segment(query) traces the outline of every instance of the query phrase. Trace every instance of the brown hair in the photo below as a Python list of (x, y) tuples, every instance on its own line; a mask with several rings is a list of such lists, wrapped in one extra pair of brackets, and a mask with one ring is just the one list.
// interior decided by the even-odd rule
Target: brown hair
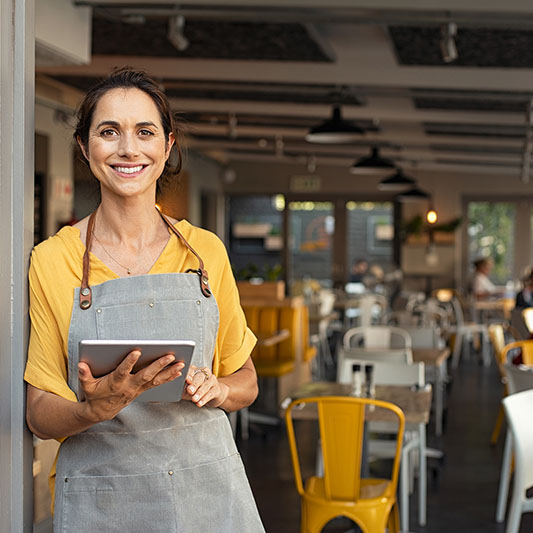
[[(130, 89), (139, 89), (151, 97), (159, 112), (166, 141), (168, 142), (170, 133), (173, 133), (175, 140), (170, 156), (167, 160), (161, 177), (167, 179), (177, 175), (181, 171), (183, 159), (181, 149), (178, 142), (181, 133), (167, 98), (158, 83), (145, 72), (131, 67), (122, 67), (115, 70), (90, 88), (78, 107), (76, 127), (73, 136), (78, 147), (78, 138), (87, 152), (88, 146), (89, 133), (95, 109), (102, 96), (109, 91), (117, 88)], [(171, 153), (175, 152), (176, 161), (174, 165), (168, 162), (173, 158)], [(83, 161), (87, 162), (80, 149)]]

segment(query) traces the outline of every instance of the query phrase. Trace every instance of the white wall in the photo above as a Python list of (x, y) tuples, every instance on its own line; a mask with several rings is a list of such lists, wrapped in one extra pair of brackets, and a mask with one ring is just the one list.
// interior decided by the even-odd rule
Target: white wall
[(45, 229), (47, 235), (51, 235), (57, 231), (59, 223), (69, 221), (72, 215), (73, 205), (73, 176), (72, 145), (72, 128), (57, 118), (55, 110), (51, 107), (36, 102), (35, 111), (35, 132), (48, 136), (49, 142), (48, 167), (48, 179), (46, 195), (47, 199), (47, 225)]
[(85, 64), (91, 61), (92, 8), (87, 7), (75, 7), (71, 0), (36, 0), (35, 5), (35, 25), (36, 59), (37, 65)]
[[(220, 165), (216, 162), (196, 152), (187, 150), (184, 163), (184, 170), (188, 172), (190, 177), (189, 186), (189, 221), (196, 225), (200, 224), (201, 214), (201, 192), (211, 192), (223, 194), (223, 190), (220, 178)], [(220, 228), (217, 228), (217, 234), (222, 235)]]

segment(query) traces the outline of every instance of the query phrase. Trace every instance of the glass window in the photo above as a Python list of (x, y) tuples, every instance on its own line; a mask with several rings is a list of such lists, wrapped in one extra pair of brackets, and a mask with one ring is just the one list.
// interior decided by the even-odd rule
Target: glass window
[(393, 205), (389, 202), (361, 202), (349, 201), (346, 203), (347, 221), (347, 271), (350, 275), (353, 265), (358, 261), (366, 260), (370, 267), (375, 266), (380, 268), (384, 271), (388, 271), (394, 268), (393, 257), (394, 228), (393, 221)]
[(514, 242), (516, 211), (516, 204), (509, 202), (468, 202), (468, 224), (467, 228), (468, 240), (468, 256), (470, 269), (474, 260), (483, 257), (491, 258), (494, 264), (490, 277), (493, 282), (501, 285), (513, 278), (514, 266)]
[(292, 282), (310, 278), (317, 280), (323, 286), (328, 287), (332, 285), (332, 238), (335, 230), (334, 207), (332, 202), (294, 201), (289, 204), (290, 231), (289, 238), (289, 257)]

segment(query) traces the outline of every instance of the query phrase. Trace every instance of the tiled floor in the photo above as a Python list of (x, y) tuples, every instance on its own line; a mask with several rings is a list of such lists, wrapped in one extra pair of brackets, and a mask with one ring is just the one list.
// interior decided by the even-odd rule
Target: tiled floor
[[(443, 465), (429, 458), (428, 509), (428, 521), (426, 527), (417, 526), (417, 496), (411, 498), (410, 528), (413, 533), (504, 533), (504, 524), (497, 524), (494, 519), (504, 436), (503, 432), (496, 447), (490, 447), (489, 439), (500, 401), (501, 387), (495, 364), (486, 369), (473, 360), (461, 361), (460, 369), (454, 374), (448, 393), (447, 423), (444, 436), (438, 440), (432, 437), (433, 427), (428, 428), (429, 445), (445, 450), (446, 457)], [(268, 533), (299, 532), (299, 500), (294, 486), (288, 447), (284, 429), (256, 427), (248, 441), (239, 441), (239, 445), (266, 529)], [(309, 437), (305, 440), (310, 445), (304, 449), (304, 466), (309, 474), (313, 469), (315, 432), (312, 426), (303, 426), (300, 430)], [(522, 516), (521, 533), (533, 531), (533, 512)], [(336, 521), (326, 531), (351, 531), (349, 523)]]

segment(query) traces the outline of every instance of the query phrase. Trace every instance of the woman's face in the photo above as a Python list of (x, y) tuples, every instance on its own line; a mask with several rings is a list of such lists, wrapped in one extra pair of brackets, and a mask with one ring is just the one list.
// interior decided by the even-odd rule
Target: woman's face
[(133, 197), (146, 194), (155, 200), (156, 181), (160, 177), (174, 141), (172, 133), (166, 143), (165, 136), (158, 109), (149, 95), (139, 89), (114, 89), (104, 93), (95, 108), (89, 133), (88, 150), (82, 149), (94, 175), (100, 182), (103, 198), (109, 194), (124, 197)]

